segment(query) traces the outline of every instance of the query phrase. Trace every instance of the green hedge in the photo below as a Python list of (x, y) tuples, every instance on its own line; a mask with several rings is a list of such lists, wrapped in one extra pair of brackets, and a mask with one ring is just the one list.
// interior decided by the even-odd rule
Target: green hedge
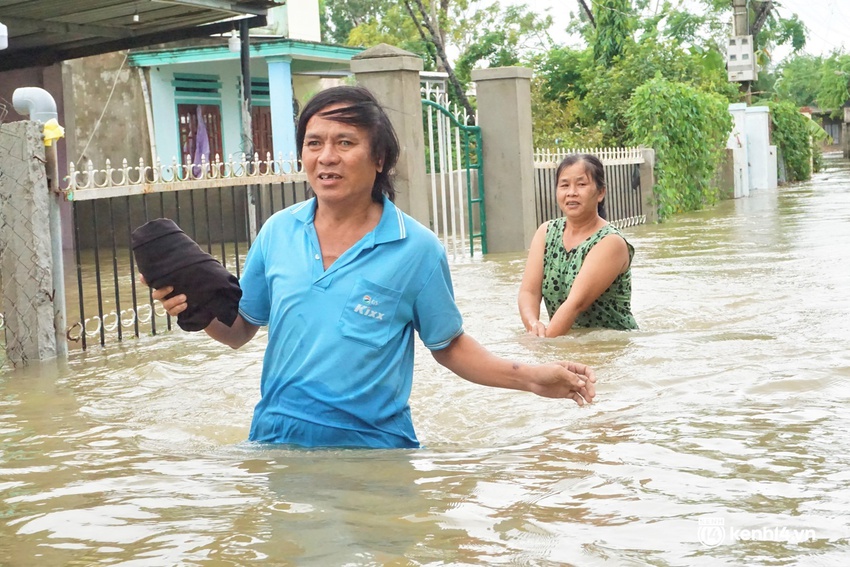
[(772, 140), (785, 164), (786, 180), (790, 182), (810, 179), (812, 172), (812, 151), (811, 134), (809, 125), (810, 119), (800, 113), (795, 104), (789, 101), (775, 102), (771, 101), (766, 104), (770, 109), (772, 128)]
[(718, 191), (715, 180), (717, 169), (725, 153), (725, 147), (732, 124), (727, 100), (721, 96), (703, 91), (683, 83), (670, 81), (657, 76), (637, 88), (630, 99), (627, 112), (628, 122), (628, 135), (633, 144), (654, 148), (656, 153), (656, 183), (654, 189), (660, 221), (679, 212), (696, 210), (717, 201)]

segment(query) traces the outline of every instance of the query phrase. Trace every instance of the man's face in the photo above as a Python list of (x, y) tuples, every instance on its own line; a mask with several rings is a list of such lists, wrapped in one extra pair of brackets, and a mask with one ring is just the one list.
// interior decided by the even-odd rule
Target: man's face
[(302, 162), (310, 184), (320, 201), (357, 201), (363, 199), (371, 199), (371, 193), (377, 173), (382, 170), (382, 166), (373, 161), (369, 134), (366, 129), (336, 121), (320, 116), (323, 113), (346, 105), (336, 104), (324, 108), (307, 122), (302, 150)]

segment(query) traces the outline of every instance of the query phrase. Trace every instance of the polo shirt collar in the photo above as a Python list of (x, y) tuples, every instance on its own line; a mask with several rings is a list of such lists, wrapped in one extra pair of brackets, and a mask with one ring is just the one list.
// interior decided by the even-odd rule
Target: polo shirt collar
[(402, 211), (395, 206), (393, 202), (383, 195), (383, 209), (382, 216), (377, 226), (373, 231), (375, 236), (375, 244), (379, 244), (404, 239), (407, 235), (407, 229)]
[[(404, 239), (408, 235), (403, 212), (395, 206), (393, 202), (383, 195), (383, 208), (382, 215), (377, 226), (373, 229), (374, 245)], [(290, 213), (298, 220), (305, 224), (311, 224), (314, 220), (317, 203), (315, 197), (291, 207)]]

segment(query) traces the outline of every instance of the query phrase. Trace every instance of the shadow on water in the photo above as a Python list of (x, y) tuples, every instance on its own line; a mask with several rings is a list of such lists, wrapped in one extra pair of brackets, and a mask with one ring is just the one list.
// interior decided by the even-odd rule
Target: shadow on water
[(538, 340), (523, 333), (514, 303), (525, 255), (498, 255), (452, 267), (466, 330), (498, 354), (529, 362), (569, 358), (595, 365), (600, 379), (598, 401), (588, 407), (471, 385), (446, 372), (418, 345), (412, 411), (424, 448), (416, 451), (313, 450), (257, 446), (245, 442), (258, 387), (264, 336), (238, 353), (183, 331), (128, 341), (112, 348), (77, 352), (66, 362), (41, 364), (0, 373), (0, 565), (491, 565), (841, 565), (850, 552), (847, 509), (850, 505), (849, 442), (845, 433), (850, 409), (850, 328), (850, 164), (834, 158), (812, 182), (762, 192), (658, 225), (630, 228), (626, 233), (637, 249), (634, 266), (634, 308), (640, 331), (579, 330), (562, 339)]

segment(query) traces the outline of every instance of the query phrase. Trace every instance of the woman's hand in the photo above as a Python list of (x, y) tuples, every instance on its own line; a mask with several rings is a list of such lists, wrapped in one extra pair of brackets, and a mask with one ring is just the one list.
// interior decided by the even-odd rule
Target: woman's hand
[(546, 325), (539, 321), (532, 321), (529, 326), (528, 332), (532, 335), (540, 337), (546, 337)]

